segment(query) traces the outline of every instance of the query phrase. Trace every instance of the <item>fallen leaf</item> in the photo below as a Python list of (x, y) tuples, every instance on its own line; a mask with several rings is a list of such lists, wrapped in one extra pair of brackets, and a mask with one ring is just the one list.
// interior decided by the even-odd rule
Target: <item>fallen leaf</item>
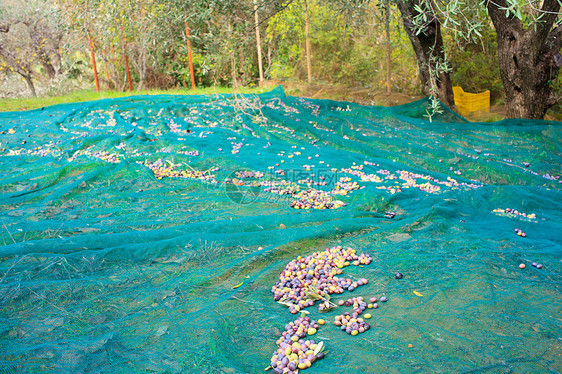
[(422, 295), (421, 293), (417, 291), (413, 291), (413, 292), (416, 296), (423, 297), (423, 293)]
[(158, 336), (164, 335), (167, 331), (168, 330), (168, 326), (163, 326), (161, 327), (157, 330), (157, 331), (155, 335)]
[(11, 128), (8, 130), (8, 134), (13, 134), (17, 132), (12, 128)]
[(322, 341), (321, 342), (317, 344), (317, 346), (314, 351), (314, 355), (316, 355), (321, 352), (323, 351), (324, 347), (324, 345)]
[(234, 289), (238, 288), (244, 284), (244, 282), (241, 283), (232, 287), (232, 289)]

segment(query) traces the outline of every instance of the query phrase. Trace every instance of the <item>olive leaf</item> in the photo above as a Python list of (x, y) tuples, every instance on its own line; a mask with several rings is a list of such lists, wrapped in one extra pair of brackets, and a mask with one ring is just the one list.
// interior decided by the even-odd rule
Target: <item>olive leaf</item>
[(269, 366), (265, 368), (264, 371), (267, 371), (273, 369), (271, 366)]
[(324, 343), (321, 341), (317, 346), (314, 351), (314, 355), (316, 356), (316, 355), (324, 350)]
[(293, 306), (295, 305), (291, 302), (287, 300), (289, 300), (289, 298), (285, 296), (286, 297), (281, 298), (278, 302), (280, 304), (289, 307)]
[(336, 307), (336, 305), (330, 301), (331, 297), (327, 292), (325, 296), (321, 295), (319, 290), (314, 286), (310, 285), (305, 291), (306, 296), (310, 299), (315, 301), (318, 300), (322, 300), (328, 306), (319, 312), (324, 312), (332, 309)]
[(278, 303), (285, 306), (290, 307), (295, 305), (292, 303), (287, 302), (280, 300), (279, 299)]
[(322, 300), (323, 298), (320, 294), (318, 290), (315, 286), (310, 285), (308, 288), (309, 289), (305, 289), (305, 293), (308, 298), (314, 300)]

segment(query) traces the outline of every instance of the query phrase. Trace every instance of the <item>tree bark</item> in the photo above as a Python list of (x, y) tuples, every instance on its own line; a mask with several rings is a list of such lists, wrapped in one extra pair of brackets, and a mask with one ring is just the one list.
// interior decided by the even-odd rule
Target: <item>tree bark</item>
[(29, 75), (22, 75), (26, 82), (31, 92), (33, 97), (35, 97), (37, 96), (33, 81)]
[(560, 51), (562, 44), (562, 26), (552, 27), (561, 6), (557, 0), (544, 0), (542, 8), (543, 16), (538, 24), (525, 29), (521, 21), (512, 14), (506, 16), (506, 10), (500, 8), (507, 7), (505, 0), (488, 1), (486, 5), (497, 33), (499, 66), (506, 96), (506, 117), (514, 118), (542, 119), (550, 107), (556, 103), (556, 99), (550, 83), (557, 77), (562, 61)]
[(440, 21), (437, 16), (430, 11), (427, 12), (427, 21), (422, 27), (421, 32), (417, 33), (412, 20), (420, 13), (414, 8), (421, 5), (422, 0), (397, 0), (397, 4), (402, 16), (403, 23), (416, 55), (423, 94), (430, 95), (433, 87), (437, 93), (437, 98), (443, 103), (451, 108), (454, 108), (454, 97), (449, 73), (438, 67), (439, 63), (445, 63), (444, 46), (440, 26)]
[(55, 39), (50, 34), (49, 30), (42, 26), (41, 20), (26, 19), (22, 22), (26, 27), (32, 43), (31, 44), (32, 49), (37, 57), (38, 62), (42, 65), (49, 79), (53, 79), (56, 75), (56, 71), (52, 63), (51, 57), (47, 48), (47, 40)]
[(262, 56), (261, 43), (261, 38), (260, 33), (259, 22), (258, 7), (257, 0), (254, 0), (254, 8), (255, 22), (256, 42), (258, 62), (259, 82), (260, 88), (263, 84), (264, 79), (263, 66)]

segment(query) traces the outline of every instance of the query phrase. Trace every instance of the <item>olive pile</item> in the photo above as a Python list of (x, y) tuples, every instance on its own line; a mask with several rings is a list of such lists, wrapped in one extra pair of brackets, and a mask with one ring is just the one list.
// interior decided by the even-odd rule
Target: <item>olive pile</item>
[[(353, 306), (353, 313), (345, 312), (335, 317), (334, 324), (347, 333), (354, 336), (364, 332), (370, 329), (370, 325), (364, 320), (372, 318), (370, 314), (365, 314), (363, 319), (359, 316), (367, 309), (378, 308), (377, 300), (376, 296), (369, 299), (370, 303), (366, 302), (363, 297), (356, 297), (346, 300), (341, 300), (337, 303), (341, 306)], [(386, 302), (388, 299), (384, 296), (380, 298), (380, 302)]]
[(307, 307), (314, 305), (316, 299), (326, 301), (325, 296), (333, 294), (342, 294), (345, 290), (352, 291), (368, 282), (365, 278), (358, 281), (338, 277), (342, 272), (342, 268), (351, 265), (369, 265), (373, 259), (367, 254), (357, 255), (355, 249), (336, 246), (313, 254), (306, 257), (299, 256), (296, 260), (290, 261), (280, 275), (279, 279), (271, 289), (275, 300), (289, 306), (289, 311), (294, 314)]
[(327, 192), (313, 189), (309, 189), (307, 190), (303, 190), (294, 195), (298, 200), (291, 202), (291, 207), (298, 209), (316, 209), (320, 210), (329, 209), (336, 209), (346, 205), (344, 202), (338, 200), (334, 200), (331, 194)]
[(275, 374), (294, 374), (301, 370), (307, 369), (317, 360), (324, 358), (323, 347), (323, 342), (318, 343), (314, 340), (303, 340), (308, 335), (315, 334), (320, 324), (306, 316), (301, 317), (285, 326), (285, 330), (280, 338), (276, 342), (278, 349), (274, 353), (271, 359), (270, 366)]
[[(198, 179), (204, 181), (216, 183), (215, 176), (205, 171), (201, 171), (190, 169), (186, 169), (182, 170), (178, 168), (182, 165), (180, 164), (175, 164), (171, 162), (167, 161), (165, 162), (160, 159), (153, 162), (145, 160), (144, 162), (136, 161), (140, 164), (146, 166), (151, 169), (157, 179), (162, 179), (167, 177), (176, 178)], [(219, 169), (217, 169), (211, 169), (215, 171)]]
[(357, 313), (350, 314), (349, 312), (345, 312), (342, 314), (336, 316), (334, 324), (339, 327), (344, 331), (349, 334), (354, 336), (360, 333), (362, 333), (370, 329), (370, 324), (366, 323), (363, 318), (358, 317)]
[(506, 209), (499, 208), (493, 209), (493, 213), (500, 214), (504, 214), (510, 217), (513, 217), (521, 219), (521, 220), (534, 221), (538, 218), (537, 217), (535, 213), (529, 213), (519, 212), (518, 210), (510, 208), (504, 208)]
[(257, 171), (236, 171), (235, 174), (237, 178), (261, 178), (264, 176), (263, 172)]
[[(353, 306), (353, 313), (345, 312), (342, 314), (336, 316), (334, 324), (351, 335), (357, 335), (358, 333), (362, 333), (370, 329), (370, 325), (364, 321), (364, 319), (359, 317), (368, 306), (368, 304), (364, 301), (363, 297), (356, 297), (346, 300), (339, 300), (338, 305)], [(375, 307), (372, 304), (371, 307)]]
[(300, 186), (294, 183), (269, 181), (260, 182), (260, 185), (266, 187), (263, 191), (281, 195), (293, 195), (300, 191)]

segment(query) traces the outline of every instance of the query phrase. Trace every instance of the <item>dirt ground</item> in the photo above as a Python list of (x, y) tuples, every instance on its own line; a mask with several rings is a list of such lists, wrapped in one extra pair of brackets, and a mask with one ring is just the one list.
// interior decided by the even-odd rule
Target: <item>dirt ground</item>
[[(267, 81), (265, 86), (275, 87), (282, 84), (288, 95), (299, 96), (316, 99), (328, 99), (344, 101), (348, 101), (364, 105), (392, 106), (405, 104), (423, 98), (423, 96), (413, 96), (398, 92), (393, 92), (389, 95), (383, 91), (373, 89), (357, 87), (322, 84), (313, 84), (309, 85), (301, 82), (289, 82)], [(506, 114), (504, 105), (494, 105), (487, 110), (478, 111), (470, 113), (464, 117), (470, 121), (475, 122), (490, 122), (504, 119)], [(549, 112), (545, 117), (547, 120), (560, 121), (562, 118)]]
[(405, 104), (422, 98), (422, 96), (413, 96), (398, 92), (394, 92), (389, 95), (385, 92), (379, 91), (372, 89), (357, 87), (335, 85), (323, 84), (308, 84), (300, 82), (290, 82), (268, 81), (264, 85), (274, 87), (282, 85), (288, 95), (299, 96), (315, 99), (329, 99), (333, 100), (354, 102), (363, 105), (395, 106)]

